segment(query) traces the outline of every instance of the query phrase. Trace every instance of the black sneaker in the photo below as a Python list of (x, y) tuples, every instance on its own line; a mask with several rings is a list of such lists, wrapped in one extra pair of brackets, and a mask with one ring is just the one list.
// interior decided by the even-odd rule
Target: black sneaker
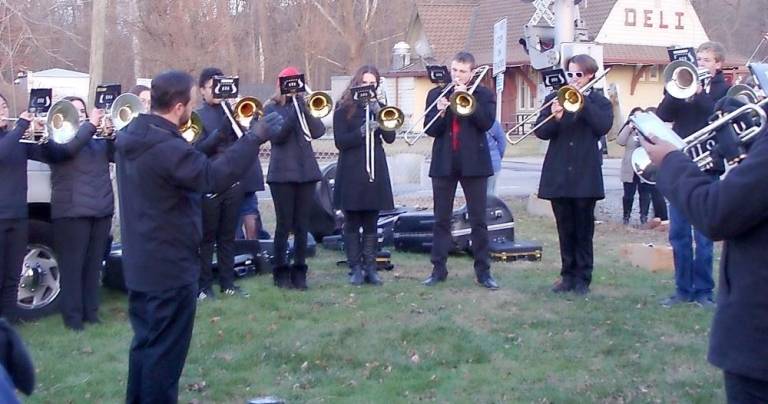
[(200, 302), (207, 300), (216, 300), (215, 294), (211, 288), (200, 289), (197, 299), (199, 303)]
[(571, 280), (561, 278), (561, 279), (556, 282), (551, 289), (551, 292), (558, 294), (572, 291), (574, 288), (573, 282), (569, 281)]
[(716, 304), (712, 298), (713, 297), (707, 296), (700, 296), (693, 301), (693, 303), (699, 307), (705, 308), (706, 309), (713, 310), (716, 306)]
[(250, 297), (249, 293), (248, 293), (237, 286), (232, 286), (232, 287), (220, 290), (222, 294), (228, 296), (237, 296), (243, 298), (248, 298)]
[(663, 300), (660, 303), (662, 307), (669, 308), (676, 305), (685, 304), (690, 302), (691, 301), (677, 294), (675, 294)]

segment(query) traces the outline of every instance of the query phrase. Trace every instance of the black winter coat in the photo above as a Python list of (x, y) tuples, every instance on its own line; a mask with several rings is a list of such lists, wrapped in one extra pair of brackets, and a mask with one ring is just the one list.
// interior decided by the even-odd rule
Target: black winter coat
[(768, 138), (763, 134), (758, 137), (744, 162), (731, 170), (723, 180), (717, 181), (707, 174), (700, 171), (690, 158), (681, 152), (670, 153), (663, 161), (658, 172), (658, 188), (676, 208), (681, 210), (695, 228), (714, 240), (724, 240), (721, 262), (717, 308), (714, 316), (710, 340), (709, 362), (725, 371), (768, 382), (768, 248), (768, 192), (765, 192), (765, 179), (768, 175)]
[[(217, 157), (222, 153), (237, 140), (236, 135), (232, 129), (231, 123), (225, 114), (222, 106), (204, 103), (197, 111), (203, 123), (203, 131), (199, 140), (195, 144), (195, 148), (204, 153), (209, 157)], [(254, 163), (245, 175), (240, 179), (244, 192), (251, 192), (262, 191), (265, 189), (262, 169), (258, 154), (253, 156)]]
[[(267, 179), (267, 183), (299, 183), (319, 181), (322, 177), (310, 142), (305, 139), (305, 135), (301, 128), (295, 108), (289, 96), (284, 106), (272, 102), (265, 107), (265, 115), (271, 112), (277, 112), (284, 118), (285, 123), (280, 133), (276, 134), (271, 141), (271, 154)], [(309, 127), (311, 138), (316, 139), (322, 137), (326, 130), (321, 120), (313, 117), (305, 112), (306, 121)], [(299, 104), (303, 106), (304, 102), (300, 100)]]
[(393, 143), (396, 136), (396, 131), (385, 131), (378, 129), (374, 132), (375, 142), (374, 152), (375, 164), (375, 181), (370, 183), (366, 168), (366, 143), (360, 129), (365, 123), (365, 107), (356, 104), (353, 116), (348, 118), (348, 110), (344, 107), (334, 110), (333, 123), (335, 145), (339, 151), (334, 190), (334, 205), (336, 209), (356, 211), (374, 210), (378, 211), (394, 209), (392, 190), (386, 157), (382, 144), (382, 140), (388, 143)]
[(51, 199), (51, 218), (110, 217), (114, 214), (114, 198), (109, 169), (109, 163), (114, 160), (114, 143), (110, 140), (102, 140), (92, 139), (97, 128), (86, 120), (81, 126), (73, 140), (66, 144), (59, 144), (52, 142), (48, 142), (43, 145), (43, 161), (50, 165), (52, 194)]
[(117, 176), (119, 191), (124, 276), (128, 290), (148, 292), (187, 286), (198, 282), (200, 271), (199, 247), (202, 237), (201, 193), (224, 192), (250, 168), (253, 156), (258, 152), (259, 142), (255, 136), (244, 136), (215, 159), (210, 159), (185, 141), (174, 124), (160, 116), (141, 114), (119, 133), (116, 140)]
[[(709, 120), (713, 113), (716, 102), (725, 96), (730, 87), (726, 81), (722, 72), (718, 72), (711, 80), (709, 93), (703, 91), (687, 100), (676, 99), (665, 92), (664, 97), (657, 109), (656, 115), (665, 122), (673, 122), (673, 130), (682, 138), (686, 137), (707, 125)], [(713, 169), (707, 171), (719, 176), (725, 172), (725, 166), (721, 159), (716, 161)]]
[[(543, 199), (566, 198), (585, 198), (604, 199), (604, 190), (602, 168), (602, 155), (599, 145), (599, 139), (610, 130), (613, 120), (612, 104), (598, 91), (592, 91), (584, 98), (585, 102), (582, 110), (576, 113), (565, 112), (559, 122), (553, 118), (536, 131), (535, 135), (541, 139), (550, 141), (544, 160), (539, 186), (538, 197)], [(551, 109), (547, 108), (539, 116), (536, 122), (537, 125), (551, 115)], [(545, 104), (557, 95), (554, 92), (545, 98)]]
[[(458, 171), (460, 177), (488, 177), (494, 174), (486, 134), (495, 122), (496, 103), (493, 92), (479, 85), (474, 92), (477, 104), (477, 108), (471, 116), (458, 118), (459, 127), (458, 170), (454, 170), (453, 164), (454, 160), (451, 131), (454, 114), (448, 107), (443, 117), (437, 118), (436, 122), (425, 132), (430, 136), (435, 138), (432, 147), (432, 156), (429, 173), (430, 177), (446, 177), (454, 175), (454, 171)], [(431, 106), (442, 90), (439, 86), (429, 91), (427, 97), (426, 106)], [(438, 112), (437, 108), (433, 108), (426, 114), (425, 125), (433, 119)]]
[(29, 121), (19, 119), (14, 129), (6, 131), (0, 128), (0, 219), (24, 219), (28, 217), (27, 198), (27, 160), (33, 152), (32, 145), (20, 143), (19, 140), (30, 125)]

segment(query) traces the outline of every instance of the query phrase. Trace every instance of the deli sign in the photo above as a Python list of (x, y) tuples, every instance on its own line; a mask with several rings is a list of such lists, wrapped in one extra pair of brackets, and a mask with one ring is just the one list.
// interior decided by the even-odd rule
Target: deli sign
[(685, 14), (683, 11), (674, 11), (658, 9), (638, 8), (628, 8), (624, 8), (624, 26), (629, 27), (637, 27), (661, 29), (667, 29), (684, 30), (685, 28), (683, 21)]

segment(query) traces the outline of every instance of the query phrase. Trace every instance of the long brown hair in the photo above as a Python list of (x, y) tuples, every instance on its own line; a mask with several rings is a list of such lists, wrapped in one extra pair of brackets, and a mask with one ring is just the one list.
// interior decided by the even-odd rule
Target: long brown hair
[(376, 79), (376, 89), (379, 85), (381, 76), (377, 68), (372, 65), (362, 65), (353, 76), (348, 86), (344, 91), (340, 99), (337, 103), (337, 109), (346, 109), (348, 118), (350, 118), (354, 115), (356, 103), (352, 98), (351, 89), (363, 85), (363, 76), (368, 73), (373, 74)]

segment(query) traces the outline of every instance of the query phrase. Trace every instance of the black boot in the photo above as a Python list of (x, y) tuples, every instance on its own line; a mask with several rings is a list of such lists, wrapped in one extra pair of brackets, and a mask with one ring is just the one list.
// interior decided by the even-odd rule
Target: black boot
[(344, 233), (344, 246), (350, 271), (349, 278), (349, 283), (353, 285), (362, 285), (364, 281), (364, 277), (362, 267), (362, 252), (360, 234), (358, 233)]
[(622, 198), (623, 208), (623, 224), (625, 225), (629, 224), (634, 198), (630, 198), (624, 197)]
[(447, 278), (448, 272), (446, 266), (434, 266), (431, 275), (422, 282), (423, 285), (428, 286), (433, 286), (440, 282), (444, 282)]
[(307, 277), (308, 267), (305, 265), (292, 265), (290, 272), (290, 280), (293, 288), (301, 290), (308, 290), (307, 281)]
[(378, 236), (374, 234), (372, 235), (364, 235), (363, 240), (363, 269), (365, 274), (364, 278), (366, 282), (375, 285), (381, 285), (382, 282), (377, 273), (377, 264), (376, 260), (378, 251)]
[(290, 268), (286, 265), (277, 265), (273, 267), (273, 279), (274, 285), (279, 288), (288, 289), (292, 288), (292, 285), (290, 275)]

